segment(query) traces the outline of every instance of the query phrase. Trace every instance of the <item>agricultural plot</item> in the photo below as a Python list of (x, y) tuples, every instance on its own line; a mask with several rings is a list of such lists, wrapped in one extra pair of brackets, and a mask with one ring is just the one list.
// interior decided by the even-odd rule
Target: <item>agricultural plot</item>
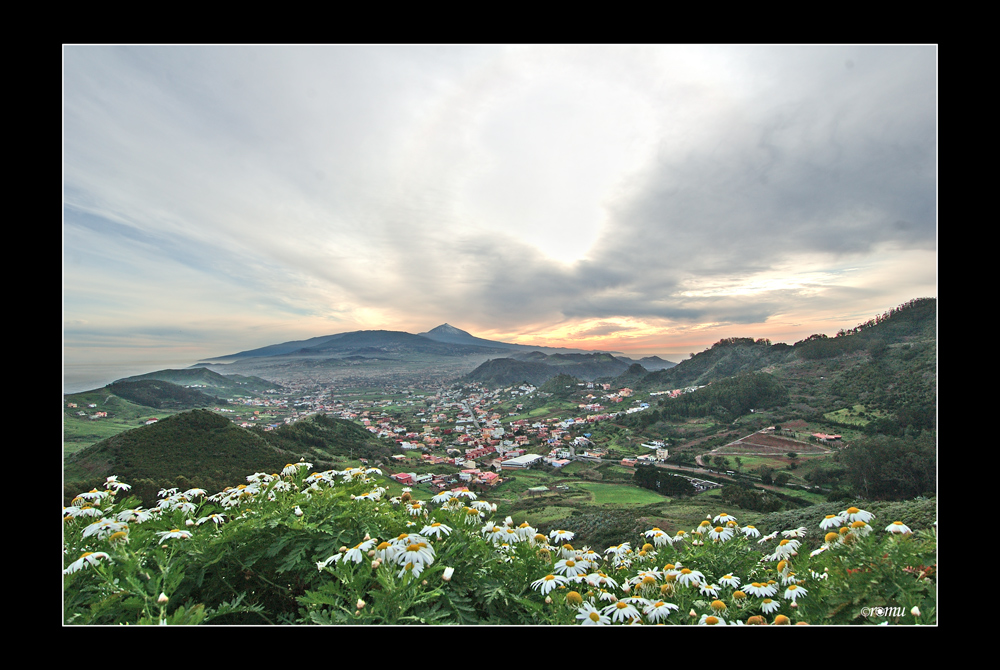
[(829, 449), (821, 446), (773, 435), (769, 435), (758, 433), (754, 433), (739, 440), (713, 450), (713, 453), (738, 455), (745, 454), (772, 455), (781, 455), (791, 452), (802, 454), (822, 454), (829, 453)]
[(617, 505), (629, 507), (640, 506), (664, 502), (663, 496), (651, 491), (633, 486), (592, 482), (581, 482), (573, 485), (588, 492), (592, 499), (592, 504), (600, 506), (609, 505)]

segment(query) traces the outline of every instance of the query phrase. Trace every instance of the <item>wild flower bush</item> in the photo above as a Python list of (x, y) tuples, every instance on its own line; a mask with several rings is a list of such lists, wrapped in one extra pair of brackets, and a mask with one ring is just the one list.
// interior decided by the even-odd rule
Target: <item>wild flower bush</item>
[[(936, 528), (913, 532), (901, 521), (876, 520), (871, 513), (852, 507), (804, 526), (766, 534), (723, 512), (688, 532), (669, 533), (653, 527), (629, 542), (599, 550), (573, 546), (573, 532), (557, 529), (543, 535), (526, 523), (494, 518), (496, 507), (463, 488), (444, 492), (427, 501), (413, 500), (410, 492), (388, 499), (378, 469), (357, 468), (310, 473), (311, 463), (299, 462), (272, 474), (254, 473), (244, 483), (209, 496), (203, 489), (161, 489), (157, 506), (144, 510), (128, 493), (129, 485), (110, 476), (103, 488), (79, 494), (64, 511), (64, 621), (69, 624), (583, 624), (913, 624), (936, 624)], [(811, 553), (803, 544), (806, 537), (823, 539)]]

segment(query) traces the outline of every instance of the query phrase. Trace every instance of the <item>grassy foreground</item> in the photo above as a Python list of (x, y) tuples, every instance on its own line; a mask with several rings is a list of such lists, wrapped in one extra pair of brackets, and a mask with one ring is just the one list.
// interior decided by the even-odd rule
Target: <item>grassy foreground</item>
[(493, 518), (495, 506), (462, 489), (443, 492), (426, 501), (413, 499), (410, 490), (390, 499), (379, 470), (362, 468), (310, 473), (311, 463), (288, 464), (281, 473), (249, 475), (246, 483), (212, 495), (200, 489), (161, 491), (156, 508), (141, 509), (126, 484), (110, 476), (103, 488), (81, 493), (64, 512), (64, 621), (69, 624), (583, 624), (936, 624), (936, 528), (911, 533), (904, 520), (881, 519), (855, 506), (814, 520), (808, 527), (756, 529), (722, 512), (693, 530), (669, 535), (655, 527), (617, 546), (603, 548), (573, 547), (573, 533), (556, 529), (544, 536), (526, 522)]

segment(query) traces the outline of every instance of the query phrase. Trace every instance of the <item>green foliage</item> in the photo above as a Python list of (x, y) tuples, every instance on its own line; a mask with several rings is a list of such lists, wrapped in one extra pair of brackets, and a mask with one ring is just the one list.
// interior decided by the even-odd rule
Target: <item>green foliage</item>
[(733, 377), (721, 379), (702, 389), (673, 398), (661, 401), (661, 413), (664, 417), (681, 418), (713, 416), (724, 421), (730, 421), (735, 418), (750, 413), (750, 409), (764, 409), (782, 406), (788, 403), (788, 394), (783, 384), (769, 373), (744, 373)]
[(721, 490), (722, 499), (728, 504), (744, 509), (760, 512), (771, 512), (779, 510), (783, 507), (782, 501), (771, 492), (755, 488), (742, 483), (724, 485)]
[(637, 467), (633, 479), (637, 485), (657, 492), (666, 496), (678, 496), (693, 495), (696, 491), (688, 479), (668, 472), (662, 469), (654, 467)]
[(154, 380), (141, 380), (139, 381), (118, 381), (111, 384), (106, 387), (108, 391), (132, 403), (158, 409), (185, 409), (228, 404), (226, 400), (211, 396), (197, 389), (189, 389), (166, 381)]
[(933, 434), (923, 433), (913, 439), (876, 436), (858, 441), (842, 449), (836, 456), (836, 461), (844, 467), (846, 477), (856, 495), (871, 500), (904, 500), (936, 490), (936, 444)]
[[(859, 528), (811, 556), (803, 545), (787, 565), (777, 538), (760, 543), (738, 531), (720, 539), (702, 533), (701, 540), (669, 544), (663, 531), (652, 529), (634, 512), (617, 511), (572, 517), (547, 542), (547, 528), (528, 529), (524, 541), (509, 541), (520, 527), (515, 520), (506, 526), (468, 512), (468, 499), (416, 508), (383, 498), (377, 471), (348, 470), (309, 474), (310, 463), (287, 467), (280, 476), (254, 475), (246, 486), (206, 497), (199, 491), (161, 491), (159, 512), (136, 511), (137, 498), (96, 490), (81, 496), (64, 516), (64, 621), (71, 625), (407, 624), (570, 624), (588, 620), (587, 611), (598, 610), (608, 623), (657, 622), (648, 603), (666, 600), (677, 610), (664, 623), (696, 624), (710, 614), (741, 622), (763, 613), (761, 597), (740, 598), (728, 580), (735, 575), (743, 585), (788, 579), (791, 569), (804, 593), (791, 608), (786, 596), (774, 595), (778, 611), (763, 614), (812, 623), (880, 623), (865, 607), (901, 607), (888, 615), (891, 623), (936, 623), (936, 537), (924, 522), (900, 516), (917, 531), (903, 536)], [(583, 563), (601, 555), (600, 572), (618, 585), (631, 584), (628, 597), (617, 587), (567, 579), (568, 555)], [(785, 515), (773, 530), (801, 525), (815, 527), (818, 513), (830, 505)], [(923, 502), (874, 507), (876, 516), (934, 512)], [(678, 569), (663, 568), (669, 562), (700, 572), (699, 584), (717, 589), (708, 597)], [(569, 541), (610, 549), (586, 554), (565, 544)], [(621, 605), (598, 599), (603, 588), (619, 596)], [(110, 479), (103, 488), (124, 487)], [(95, 508), (100, 518), (84, 515)], [(565, 588), (548, 589), (562, 580)]]

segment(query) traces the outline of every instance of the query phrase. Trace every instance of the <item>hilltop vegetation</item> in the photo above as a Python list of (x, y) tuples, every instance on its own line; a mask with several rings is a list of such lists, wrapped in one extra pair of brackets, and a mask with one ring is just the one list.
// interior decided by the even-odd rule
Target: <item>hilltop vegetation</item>
[(108, 438), (68, 456), (65, 465), (67, 494), (101, 481), (110, 474), (117, 474), (135, 483), (135, 492), (147, 506), (155, 503), (155, 493), (160, 488), (176, 486), (178, 477), (189, 487), (220, 489), (237, 481), (250, 469), (259, 466), (276, 472), (291, 460), (298, 460), (299, 455), (277, 450), (259, 435), (235, 425), (225, 418), (206, 410), (193, 410), (165, 418), (155, 424), (133, 429)]
[(156, 409), (190, 409), (212, 405), (223, 405), (228, 404), (226, 400), (209, 395), (197, 389), (189, 389), (170, 382), (149, 379), (136, 381), (116, 381), (106, 387), (108, 391), (119, 397), (135, 404)]
[(194, 410), (169, 417), (157, 423), (113, 436), (67, 457), (65, 466), (68, 492), (94, 485), (113, 472), (136, 483), (135, 493), (148, 505), (154, 504), (156, 490), (178, 485), (177, 480), (182, 477), (184, 486), (211, 489), (220, 489), (240, 479), (249, 468), (262, 467), (271, 473), (279, 471), (288, 463), (304, 458), (320, 463), (362, 458), (374, 461), (386, 459), (394, 452), (387, 444), (352, 422), (318, 415), (270, 431), (259, 427), (245, 430), (223, 417), (206, 410)]
[(280, 385), (258, 377), (235, 374), (223, 375), (203, 367), (183, 369), (167, 369), (117, 380), (115, 384), (126, 382), (136, 382), (154, 380), (169, 382), (178, 386), (189, 387), (197, 386), (209, 389), (206, 393), (217, 394), (227, 397), (247, 397), (261, 394), (270, 389), (281, 389)]
[(364, 458), (372, 462), (388, 460), (395, 452), (388, 443), (375, 437), (367, 430), (351, 422), (319, 414), (270, 431), (257, 427), (251, 430), (274, 448), (287, 452), (299, 454), (311, 460), (352, 459)]
[(474, 370), (462, 378), (461, 382), (476, 382), (492, 388), (500, 388), (526, 382), (536, 386), (540, 386), (557, 375), (566, 375), (585, 380), (617, 375), (630, 368), (629, 364), (607, 353), (573, 354), (546, 354), (536, 351), (523, 354), (516, 354), (511, 357), (486, 361)]

